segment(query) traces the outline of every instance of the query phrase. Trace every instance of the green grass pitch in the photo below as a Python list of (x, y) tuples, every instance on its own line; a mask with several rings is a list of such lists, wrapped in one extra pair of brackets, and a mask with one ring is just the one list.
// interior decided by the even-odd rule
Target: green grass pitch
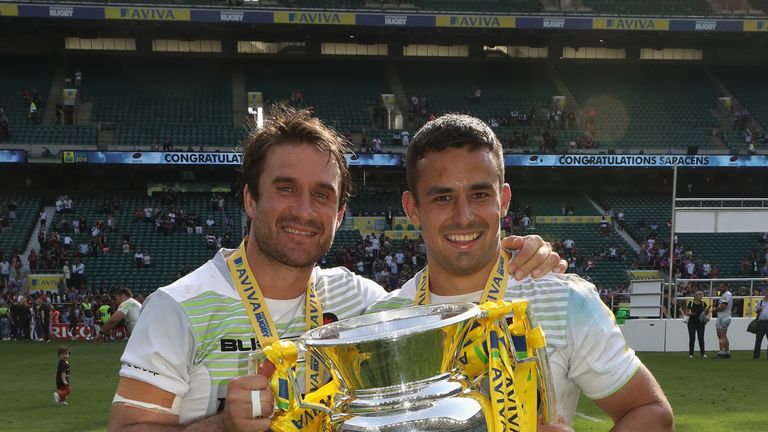
[[(3, 342), (0, 346), (0, 404), (3, 413), (0, 422), (0, 431), (18, 432), (49, 431), (54, 432), (77, 431), (106, 431), (111, 400), (117, 381), (120, 355), (125, 343), (109, 343), (98, 346), (93, 343), (72, 342), (72, 392), (67, 406), (56, 406), (52, 399), (55, 383), (58, 344)], [(768, 383), (768, 362), (764, 351), (761, 360), (753, 360), (750, 352), (736, 352), (731, 360), (689, 359), (686, 353), (640, 353), (641, 358), (658, 379), (674, 408), (677, 430), (683, 432), (715, 432), (735, 430), (741, 432), (764, 431), (768, 420)], [(609, 431), (612, 423), (592, 402), (582, 397), (574, 424), (575, 431), (600, 432)]]

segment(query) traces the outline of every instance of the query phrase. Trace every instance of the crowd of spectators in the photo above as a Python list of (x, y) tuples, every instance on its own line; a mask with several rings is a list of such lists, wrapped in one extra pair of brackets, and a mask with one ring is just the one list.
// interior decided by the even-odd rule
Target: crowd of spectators
[[(117, 288), (110, 290), (103, 288), (97, 290), (81, 288), (68, 288), (62, 283), (57, 291), (43, 291), (25, 294), (19, 289), (4, 289), (0, 298), (0, 309), (7, 311), (0, 327), (0, 340), (11, 340), (45, 342), (51, 342), (51, 332), (54, 325), (66, 324), (70, 335), (74, 340), (79, 336), (75, 331), (79, 323), (91, 328), (90, 336), (95, 334), (95, 325), (102, 325), (118, 306), (112, 294)], [(141, 303), (145, 299), (138, 294), (135, 298)]]
[[(417, 272), (426, 265), (426, 247), (421, 236), (415, 239), (408, 238), (395, 242), (388, 238), (385, 233), (369, 234), (353, 244), (339, 246), (333, 256), (336, 265), (344, 266), (351, 271), (374, 280), (389, 291), (399, 288)], [(320, 265), (325, 266), (329, 264), (324, 256)]]

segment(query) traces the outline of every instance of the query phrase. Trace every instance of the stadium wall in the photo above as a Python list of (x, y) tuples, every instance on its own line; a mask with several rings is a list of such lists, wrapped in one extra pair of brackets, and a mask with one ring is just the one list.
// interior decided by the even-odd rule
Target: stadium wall
[[(636, 351), (651, 352), (688, 352), (688, 335), (687, 324), (680, 319), (641, 319), (639, 320), (627, 320), (620, 328), (630, 347)], [(754, 349), (755, 336), (745, 330), (752, 318), (733, 318), (728, 331), (731, 351), (750, 350)], [(706, 325), (705, 334), (705, 346), (708, 352), (717, 351), (718, 347), (718, 341), (714, 327), (715, 319)], [(698, 341), (695, 346), (698, 353)]]

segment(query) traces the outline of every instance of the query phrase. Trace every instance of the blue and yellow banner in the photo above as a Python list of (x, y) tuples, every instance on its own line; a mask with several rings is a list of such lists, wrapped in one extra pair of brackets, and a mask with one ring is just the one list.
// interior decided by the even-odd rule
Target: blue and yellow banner
[(31, 274), (26, 277), (26, 284), (25, 288), (27, 292), (44, 291), (58, 291), (60, 284), (63, 279), (63, 274)]
[(190, 9), (173, 8), (137, 7), (105, 7), (105, 19), (128, 20), (168, 21), (190, 21)]
[(768, 31), (768, 20), (745, 20), (743, 23), (743, 32), (764, 32)]
[(443, 27), (476, 28), (516, 28), (516, 17), (512, 16), (497, 16), (475, 15), (438, 15), (436, 18), (436, 27)]
[(14, 4), (0, 4), (0, 16), (17, 16), (19, 15), (18, 10), (18, 6)]
[(669, 30), (669, 19), (631, 18), (593, 18), (593, 29), (606, 30), (625, 30), (648, 31), (665, 31)]
[(352, 13), (326, 12), (297, 11), (295, 12), (274, 12), (274, 23), (281, 24), (301, 24), (324, 25), (356, 25), (356, 15)]
[(164, 7), (151, 7), (79, 6), (55, 4), (3, 3), (0, 7), (0, 16), (13, 16), (37, 18), (64, 18), (100, 20), (188, 21), (245, 24), (284, 24), (343, 25), (369, 27), (474, 28), (480, 29), (507, 28), (557, 30), (616, 30), (694, 32), (757, 32), (768, 31), (768, 19), (714, 19), (675, 17), (660, 18), (656, 17), (587, 16), (557, 15), (540, 16), (532, 15), (496, 15), (479, 12), (466, 14), (422, 14), (403, 11), (378, 13), (374, 12), (359, 13), (309, 10), (272, 10), (265, 8), (250, 10), (222, 7), (218, 8), (192, 9), (172, 6)]

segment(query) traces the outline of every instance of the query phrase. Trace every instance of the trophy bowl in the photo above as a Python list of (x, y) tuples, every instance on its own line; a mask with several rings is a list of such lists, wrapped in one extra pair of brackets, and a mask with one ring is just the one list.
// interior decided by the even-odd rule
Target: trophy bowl
[(310, 330), (301, 339), (302, 344), (321, 359), (339, 380), (342, 388), (354, 396), (358, 391), (396, 387), (418, 386), (440, 376), (453, 373), (456, 368), (456, 357), (466, 331), (479, 313), (479, 308), (471, 303), (418, 306), (376, 313), (346, 319)]

